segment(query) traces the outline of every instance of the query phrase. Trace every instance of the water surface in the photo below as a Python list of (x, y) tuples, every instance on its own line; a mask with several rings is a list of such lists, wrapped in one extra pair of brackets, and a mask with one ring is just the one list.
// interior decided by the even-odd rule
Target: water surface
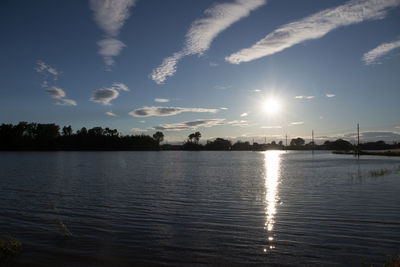
[[(173, 151), (165, 152), (0, 152), (0, 234), (9, 233), (23, 241), (23, 253), (9, 264), (15, 265), (62, 266), (128, 266), (134, 264), (182, 265), (201, 264), (226, 265), (356, 265), (364, 258), (370, 263), (382, 264), (387, 255), (395, 255), (400, 249), (400, 160), (395, 158), (368, 156), (358, 159), (348, 155), (334, 155), (327, 152), (319, 152), (313, 155), (309, 152), (193, 152)], [(393, 170), (390, 174), (373, 178), (369, 171), (383, 168)], [(66, 226), (73, 236), (68, 238), (62, 225)]]

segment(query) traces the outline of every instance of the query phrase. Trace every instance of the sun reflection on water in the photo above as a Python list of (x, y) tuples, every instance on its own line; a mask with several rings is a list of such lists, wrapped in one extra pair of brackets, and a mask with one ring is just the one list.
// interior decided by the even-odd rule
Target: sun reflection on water
[[(278, 191), (278, 186), (280, 178), (280, 166), (281, 154), (285, 152), (282, 151), (264, 151), (265, 159), (265, 174), (266, 172), (265, 181), (266, 196), (265, 201), (266, 205), (265, 209), (266, 217), (265, 228), (268, 232), (268, 240), (270, 243), (269, 250), (276, 248), (271, 243), (274, 239), (273, 235), (273, 231), (275, 222), (275, 218), (277, 207), (276, 207), (279, 200)], [(266, 249), (263, 250), (266, 252)]]

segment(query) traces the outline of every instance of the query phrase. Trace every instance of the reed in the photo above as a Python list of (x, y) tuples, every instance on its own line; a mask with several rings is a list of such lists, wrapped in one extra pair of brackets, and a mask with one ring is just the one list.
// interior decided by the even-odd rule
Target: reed
[(17, 256), (17, 255), (21, 253), (22, 249), (22, 242), (17, 239), (16, 238), (9, 235), (4, 239), (0, 238), (0, 263), (11, 257)]

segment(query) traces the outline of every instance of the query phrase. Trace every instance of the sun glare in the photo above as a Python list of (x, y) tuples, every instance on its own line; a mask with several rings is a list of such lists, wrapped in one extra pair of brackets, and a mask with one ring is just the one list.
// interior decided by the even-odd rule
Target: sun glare
[(275, 98), (269, 98), (265, 100), (263, 104), (263, 108), (264, 112), (270, 115), (273, 115), (279, 113), (281, 110), (281, 104), (279, 100)]

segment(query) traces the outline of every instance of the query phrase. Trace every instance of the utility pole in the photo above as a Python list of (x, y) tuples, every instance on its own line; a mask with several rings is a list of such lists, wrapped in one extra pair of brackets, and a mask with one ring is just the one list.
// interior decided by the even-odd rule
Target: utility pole
[(314, 154), (314, 130), (312, 130), (312, 154)]
[(285, 146), (287, 152), (287, 133), (286, 135), (286, 139)]
[(357, 154), (359, 158), (360, 156), (360, 152), (359, 145), (360, 141), (359, 130), (359, 123), (357, 123)]

